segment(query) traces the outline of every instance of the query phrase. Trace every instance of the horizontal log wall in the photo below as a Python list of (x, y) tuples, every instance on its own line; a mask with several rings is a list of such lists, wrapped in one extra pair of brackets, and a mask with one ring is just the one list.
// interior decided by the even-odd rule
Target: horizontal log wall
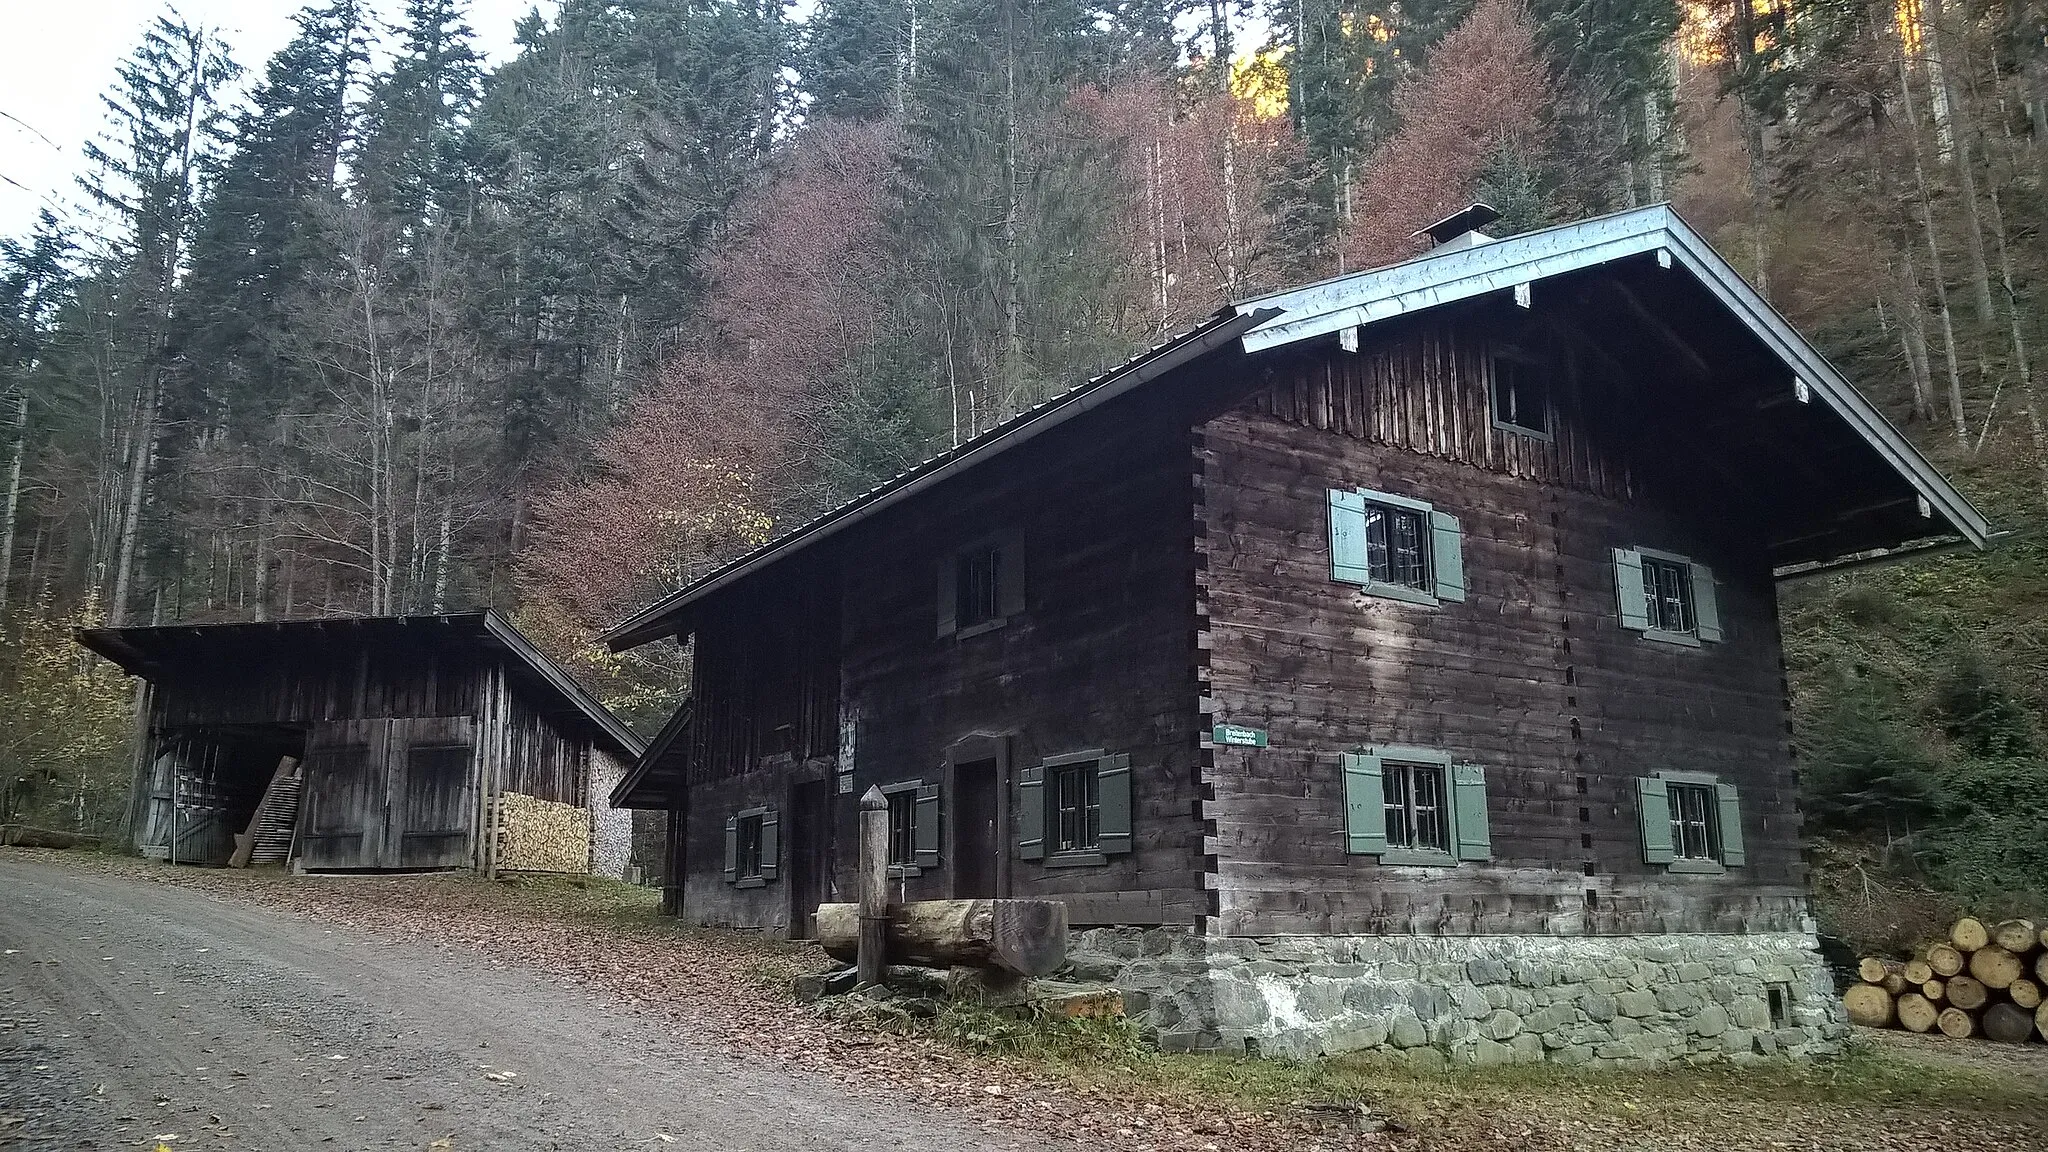
[[(1636, 492), (1624, 443), (1600, 432), (1562, 363), (1553, 445), (1491, 428), (1483, 338), (1422, 328), (1392, 346), (1308, 362), (1202, 429), (1194, 452), (1204, 518), (1201, 582), (1211, 700), (1219, 720), (1269, 729), (1269, 749), (1214, 749), (1208, 804), (1216, 926), (1228, 934), (1729, 931), (1796, 928), (1804, 901), (1773, 581), (1755, 535), (1715, 514), (1711, 500)], [(1341, 751), (1373, 742), (1437, 748), (1486, 765), (1494, 861), (1447, 869), (1396, 867), (1344, 853)], [(1469, 600), (1430, 608), (1371, 597), (1330, 577), (1326, 491), (1360, 486), (1429, 501), (1462, 520)], [(1749, 864), (1721, 876), (1676, 876), (1642, 862), (1633, 778), (1671, 768), (1715, 773), (1741, 788)], [(1641, 545), (1689, 555), (1716, 570), (1727, 640), (1697, 650), (1657, 643), (1619, 627), (1610, 548)]]

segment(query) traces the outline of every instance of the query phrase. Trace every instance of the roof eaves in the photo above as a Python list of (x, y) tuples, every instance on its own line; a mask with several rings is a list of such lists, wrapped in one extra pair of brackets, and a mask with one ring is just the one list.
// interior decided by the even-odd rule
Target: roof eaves
[(532, 645), (517, 629), (494, 610), (483, 615), (483, 628), (564, 697), (580, 712), (631, 756), (637, 759), (645, 752), (645, 743), (614, 714), (565, 672), (562, 668)]
[(678, 707), (655, 738), (641, 754), (629, 772), (612, 791), (607, 800), (609, 806), (615, 809), (630, 806), (627, 802), (659, 760), (665, 756), (673, 744), (689, 727), (694, 701), (687, 697)]
[(1278, 313), (1270, 309), (1238, 309), (1225, 308), (1209, 320), (947, 452), (934, 457), (854, 499), (668, 595), (606, 632), (601, 639), (616, 652), (669, 636), (672, 617), (693, 602), (981, 462), (1236, 339)]
[(1663, 251), (1687, 270), (1767, 346), (1789, 370), (1806, 383), (1963, 537), (1976, 547), (1986, 547), (1992, 532), (1987, 520), (1860, 392), (1667, 205), (1655, 205), (1458, 249), (1242, 302), (1236, 308), (1280, 307), (1287, 319), (1253, 329), (1242, 339), (1246, 352), (1252, 353), (1541, 280), (1631, 256)]

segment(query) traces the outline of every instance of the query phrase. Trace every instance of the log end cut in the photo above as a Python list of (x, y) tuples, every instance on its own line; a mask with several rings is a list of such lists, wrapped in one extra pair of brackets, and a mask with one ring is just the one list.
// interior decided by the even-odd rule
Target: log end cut
[(1897, 998), (1895, 1007), (1899, 1025), (1910, 1032), (1921, 1033), (1929, 1032), (1936, 1024), (1941, 1010), (1919, 993), (1909, 992)]
[(2034, 1014), (2008, 1002), (1998, 1002), (1986, 1009), (1981, 1018), (1981, 1024), (1984, 1034), (1992, 1040), (2005, 1043), (2023, 1043), (2031, 1037), (2035, 1030)]
[(1880, 985), (1867, 983), (1853, 986), (1842, 995), (1851, 1023), (1868, 1027), (1881, 1028), (1892, 1026), (1895, 1019), (1894, 997)]

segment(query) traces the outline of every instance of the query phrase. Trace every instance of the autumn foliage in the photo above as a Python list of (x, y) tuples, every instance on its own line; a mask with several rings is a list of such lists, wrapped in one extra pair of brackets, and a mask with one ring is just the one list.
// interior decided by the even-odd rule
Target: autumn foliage
[(1394, 93), (1394, 108), (1400, 127), (1368, 161), (1352, 195), (1353, 215), (1343, 243), (1347, 268), (1357, 269), (1391, 263), (1417, 254), (1425, 244), (1413, 232), (1472, 203), (1477, 185), (1490, 160), (1501, 153), (1530, 158), (1541, 155), (1549, 143), (1542, 110), (1549, 77), (1538, 54), (1535, 27), (1517, 0), (1481, 0), (1464, 22), (1446, 36), (1430, 55), (1428, 70), (1404, 80)]

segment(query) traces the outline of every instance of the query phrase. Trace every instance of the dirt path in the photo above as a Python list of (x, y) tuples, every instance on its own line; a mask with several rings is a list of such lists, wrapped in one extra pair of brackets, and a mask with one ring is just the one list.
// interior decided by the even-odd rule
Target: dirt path
[(679, 1044), (668, 1030), (557, 979), (481, 960), (467, 951), (381, 940), (118, 875), (88, 874), (0, 856), (0, 1148), (154, 1148), (159, 1139), (177, 1149), (409, 1148), (580, 1149), (644, 1146), (731, 1150), (882, 1148), (924, 1150), (1017, 1146), (961, 1118), (854, 1099), (830, 1080), (731, 1050), (721, 1043)]

